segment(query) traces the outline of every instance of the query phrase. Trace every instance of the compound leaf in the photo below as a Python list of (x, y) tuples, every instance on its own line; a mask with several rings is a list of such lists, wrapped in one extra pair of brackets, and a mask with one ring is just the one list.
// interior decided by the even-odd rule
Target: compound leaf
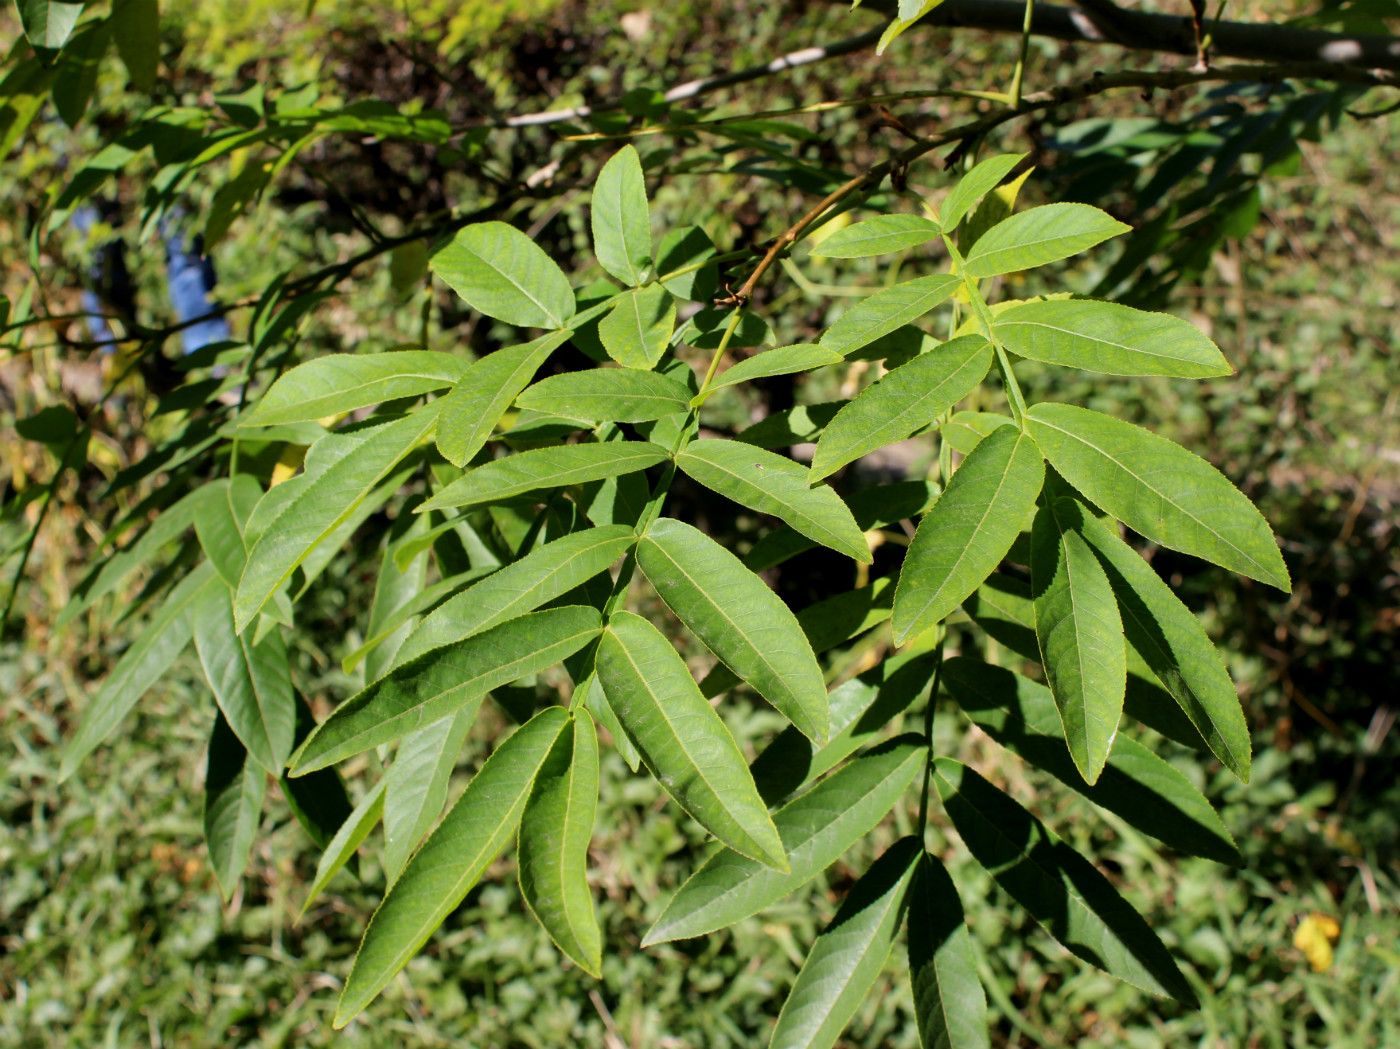
[(475, 720), (483, 697), (479, 695), (456, 713), (405, 736), (400, 742), (393, 761), (384, 777), (383, 819), (385, 831), (384, 869), (387, 883), (392, 885), (402, 872), (412, 852), (439, 816), (446, 801), (450, 779), (465, 740)]

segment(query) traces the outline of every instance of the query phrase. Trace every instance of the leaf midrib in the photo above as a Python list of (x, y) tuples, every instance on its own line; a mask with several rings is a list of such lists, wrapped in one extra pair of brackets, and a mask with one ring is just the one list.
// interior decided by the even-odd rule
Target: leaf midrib
[[(556, 327), (562, 327), (564, 322), (561, 317), (556, 316), (555, 312), (532, 293), (526, 286), (522, 285), (511, 275), (488, 260), (474, 247), (462, 245), (463, 250), (474, 256), (483, 265), (498, 275), (540, 309), (547, 319)], [(531, 260), (526, 255), (527, 267)], [(527, 239), (533, 246), (535, 241)]]
[[(1155, 352), (1149, 349), (1117, 342), (1099, 335), (1091, 335), (1039, 320), (1026, 321), (1013, 319), (1011, 320), (999, 320), (994, 324), (994, 328), (1014, 327), (1019, 326), (1045, 329), (1079, 339), (1125, 351), (1162, 360), (1176, 361), (1206, 367), (1206, 362), (1195, 358)], [(1155, 314), (1145, 313), (1150, 318)]]

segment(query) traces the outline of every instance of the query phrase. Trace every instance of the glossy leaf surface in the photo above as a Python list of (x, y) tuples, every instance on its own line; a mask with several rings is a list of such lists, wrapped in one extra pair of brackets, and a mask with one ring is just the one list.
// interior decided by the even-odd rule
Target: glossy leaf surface
[(924, 1049), (987, 1049), (990, 1045), (986, 999), (977, 970), (975, 951), (956, 887), (943, 865), (930, 855), (923, 854), (908, 893), (908, 955), (916, 1019)]
[(667, 459), (666, 449), (646, 442), (621, 441), (602, 444), (580, 444), (530, 450), (483, 464), (447, 486), (422, 505), (421, 511), (467, 506), (502, 501), (545, 489), (563, 487), (639, 471)]

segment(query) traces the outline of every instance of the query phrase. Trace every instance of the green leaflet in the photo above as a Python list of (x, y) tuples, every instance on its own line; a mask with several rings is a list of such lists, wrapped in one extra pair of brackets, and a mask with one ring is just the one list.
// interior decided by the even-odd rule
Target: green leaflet
[(444, 280), (459, 296), (483, 314), (520, 327), (563, 328), (576, 311), (575, 298), (568, 279), (556, 263), (524, 233), (503, 222), (493, 221), (468, 225), (456, 233), (453, 240), (436, 252), (429, 262), (430, 269)]
[[(326, 849), (345, 822), (354, 812), (343, 780), (336, 769), (326, 768), (293, 780), (284, 773), (278, 776), (278, 784), (294, 817), (317, 848)], [(316, 726), (315, 716), (302, 696), (294, 692), (296, 720), (296, 742), (299, 746)]]
[(801, 373), (842, 361), (842, 355), (827, 347), (814, 344), (799, 344), (763, 351), (736, 364), (722, 372), (691, 403), (698, 404), (714, 391), (762, 377)]
[(23, 30), (31, 45), (37, 49), (57, 50), (65, 44), (81, 16), (84, 4), (77, 2), (64, 2), (60, 0), (19, 0), (17, 5)]
[(1032, 268), (1072, 256), (1122, 233), (1130, 231), (1131, 227), (1114, 219), (1098, 208), (1079, 203), (1057, 203), (1032, 208), (1009, 216), (979, 237), (965, 258), (965, 271), (969, 276), (980, 279)]
[[(498, 569), (494, 566), (488, 565), (448, 577), (426, 587), (397, 607), (376, 624), (378, 632), (371, 635), (360, 647), (342, 659), (342, 670), (346, 673), (353, 673), (356, 667), (377, 647), (389, 641), (388, 648), (392, 649), (383, 663), (376, 659), (376, 672), (372, 673), (366, 668), (366, 680), (374, 680), (393, 665), (407, 637), (400, 639), (396, 637), (402, 627), (416, 615), (432, 611), (450, 595)], [(392, 570), (387, 565), (381, 565), (381, 574)]]
[(1151, 993), (1172, 997), (1193, 1008), (1199, 1005), (1195, 995), (1157, 935), (1096, 868), (1048, 830), (1026, 810), (973, 771), (950, 759), (936, 758), (933, 777), (947, 813), (973, 856), (1051, 935), (1074, 954), (1114, 976)]
[(55, 108), (64, 122), (71, 128), (76, 127), (86, 113), (97, 86), (99, 67), (111, 43), (110, 19), (89, 22), (67, 42), (59, 59), (58, 72), (51, 94)]
[(1014, 419), (998, 413), (962, 411), (956, 413), (940, 427), (939, 436), (964, 456), (970, 454), (977, 444), (994, 429), (1003, 426), (1015, 426)]
[[(888, 527), (906, 519), (916, 519), (928, 511), (942, 491), (936, 483), (925, 481), (901, 481), (860, 489), (850, 494), (846, 501), (858, 527), (864, 532)], [(817, 545), (803, 535), (786, 525), (769, 532), (758, 540), (743, 559), (745, 566), (756, 573), (777, 565)]]
[(194, 490), (201, 496), (197, 502), (194, 517), (195, 530), (205, 555), (230, 589), (236, 589), (246, 563), (246, 554), (243, 532), (244, 526), (263, 493), (257, 481), (247, 474), (239, 474), (229, 479), (219, 479)]
[(962, 278), (947, 274), (939, 274), (914, 279), (891, 287), (863, 300), (844, 313), (820, 339), (820, 343), (844, 356), (921, 317), (950, 297), (962, 284)]
[(540, 547), (444, 602), (423, 620), (398, 651), (393, 666), (398, 667), (431, 650), (471, 637), (550, 602), (609, 568), (638, 541), (630, 527), (616, 524), (568, 534)]
[(469, 783), (464, 793), (411, 861), (370, 920), (337, 1008), (334, 1025), (339, 1030), (367, 1006), (420, 948), (465, 896), (514, 833), (535, 777), (568, 718), (562, 708), (552, 706), (540, 712), (496, 749)]
[(685, 385), (662, 374), (625, 369), (596, 369), (549, 377), (535, 384), (520, 395), (516, 402), (519, 407), (590, 422), (644, 422), (687, 411), (693, 393)]
[(1085, 300), (1051, 300), (1017, 305), (995, 316), (993, 331), (1007, 349), (1027, 358), (1053, 364), (1119, 375), (1161, 375), (1193, 378), (1229, 375), (1232, 370), (1216, 345), (1195, 326), (1169, 314), (1142, 311), (1114, 303)]
[(771, 415), (742, 431), (735, 439), (743, 443), (765, 448), (779, 448), (816, 440), (839, 410), (850, 402), (839, 401), (822, 404), (797, 406)]
[(1148, 563), (1123, 542), (1109, 525), (1082, 512), (1078, 530), (1099, 559), (1117, 599), (1127, 640), (1193, 723), (1212, 752), (1243, 781), (1248, 781), (1251, 754), (1249, 733), (1237, 693), (1215, 647), (1198, 620)]
[(409, 734), (400, 741), (392, 763), (384, 777), (383, 819), (385, 831), (384, 867), (386, 882), (391, 886), (402, 872), (411, 854), (439, 816), (446, 801), (450, 779), (465, 740), (476, 719), (483, 696), (479, 695), (452, 715)]
[(926, 758), (926, 742), (911, 734), (898, 737), (855, 759), (779, 810), (773, 818), (792, 869), (788, 873), (768, 868), (727, 848), (714, 853), (680, 888), (643, 939), (643, 946), (698, 936), (724, 928), (771, 905), (814, 877), (878, 824), (902, 796)]
[(624, 293), (617, 303), (598, 325), (598, 335), (609, 357), (626, 368), (648, 371), (656, 366), (664, 355), (674, 330), (676, 317), (675, 299), (658, 283)]
[(818, 480), (873, 450), (908, 437), (917, 430), (934, 422), (939, 415), (973, 390), (984, 379), (992, 360), (992, 348), (984, 337), (973, 335), (958, 337), (895, 368), (867, 388), (835, 415), (822, 434), (812, 461), (811, 480)]
[(355, 808), (326, 847), (318, 863), (316, 872), (300, 911), (302, 917), (331, 880), (356, 853), (358, 849), (382, 816), (386, 783), (382, 777)]
[(291, 774), (299, 776), (408, 734), (460, 710), (493, 689), (549, 667), (591, 642), (601, 630), (601, 618), (596, 608), (565, 606), (519, 617), (469, 639), (438, 648), (394, 670), (338, 707), (291, 756)]
[(638, 544), (636, 560), (662, 599), (678, 617), (721, 661), (763, 696), (797, 728), (819, 745), (826, 742), (829, 720), (823, 674), (795, 616), (775, 593), (733, 555), (698, 529), (675, 519), (663, 518), (655, 522)]
[(467, 367), (464, 360), (443, 352), (412, 350), (390, 352), (361, 354), (337, 353), (307, 361), (282, 375), (262, 396), (253, 410), (237, 420), (240, 427), (269, 426), (316, 420), (400, 398), (414, 397), (457, 384)]
[(1043, 484), (1044, 465), (1034, 443), (1024, 432), (1002, 426), (983, 439), (954, 474), (942, 496), (921, 522), (904, 562), (894, 602), (893, 626), (897, 643), (916, 635), (946, 617), (993, 571), (1012, 545)]
[(857, 750), (874, 742), (898, 716), (929, 690), (937, 660), (932, 652), (902, 652), (832, 689), (828, 696), (830, 715), (830, 741), (819, 748), (791, 726), (779, 733), (750, 766), (761, 796), (770, 806), (784, 800), (798, 788), (829, 771)]
[(945, 661), (941, 681), (963, 712), (998, 743), (1056, 777), (1094, 803), (1121, 816), (1126, 822), (1177, 850), (1235, 866), (1241, 862), (1235, 842), (1208, 801), (1181, 772), (1130, 737), (1120, 734), (1114, 742), (1105, 767), (1096, 784), (1087, 784), (1069, 758), (1057, 707), (1047, 687), (1012, 672), (962, 656)]
[(940, 222), (945, 230), (951, 233), (982, 197), (998, 185), (1027, 154), (1006, 154), (989, 157), (978, 163), (959, 180), (939, 207)]
[(541, 490), (562, 487), (640, 471), (668, 458), (666, 449), (648, 442), (620, 441), (603, 444), (590, 443), (529, 450), (483, 464), (447, 486), (420, 506), (417, 512), (498, 502)]
[(1102, 769), (1119, 726), (1126, 683), (1126, 661), (1122, 624), (1109, 580), (1087, 543), (1074, 527), (1078, 516), (1073, 500), (1057, 498), (1058, 485), (1050, 485), (1032, 529), (1031, 566), (1037, 637), (1047, 680), (1060, 714), (1071, 754), (1085, 781), (1093, 785)]
[(828, 486), (808, 487), (808, 471), (789, 459), (739, 442), (719, 439), (695, 439), (675, 460), (678, 467), (697, 481), (721, 495), (758, 512), (774, 515), (816, 542), (846, 554), (865, 564), (872, 560), (867, 542), (846, 505)]
[(1148, 539), (1175, 550), (1190, 554), (1290, 592), (1288, 573), (1267, 522), (1249, 500), (1209, 463), (1173, 442), (1134, 425), (1090, 410), (1066, 404), (1040, 403), (1027, 413), (1028, 429), (1048, 461), (1072, 485), (1094, 503)]
[(938, 237), (942, 231), (940, 224), (920, 216), (898, 214), (894, 215), (879, 215), (836, 231), (821, 241), (809, 254), (815, 256), (837, 258), (863, 258), (898, 251), (917, 246)]
[(679, 654), (650, 622), (632, 613), (620, 612), (611, 616), (596, 653), (597, 673), (613, 711), (647, 767), (680, 806), (722, 842), (766, 869), (787, 870), (782, 843), (752, 780), (740, 750), (721, 719), (701, 694)]
[(389, 668), (396, 653), (412, 630), (411, 620), (416, 602), (423, 593), (427, 577), (430, 543), (429, 518), (420, 515), (401, 513), (395, 520), (385, 539), (365, 634), (369, 641), (342, 662), (352, 668), (365, 657), (365, 681), (375, 680)]
[(652, 245), (648, 204), (643, 173), (639, 156), (634, 146), (626, 145), (610, 158), (600, 172), (594, 185), (591, 210), (591, 223), (595, 252), (599, 262), (608, 273), (629, 285), (638, 286), (646, 279), (652, 259)]
[(149, 621), (109, 674), (89, 704), (79, 728), (63, 750), (59, 780), (68, 779), (89, 753), (105, 740), (140, 698), (171, 665), (187, 645), (193, 634), (192, 607), (203, 598), (206, 589), (225, 588), (211, 564), (205, 561), (188, 574), (172, 590), (159, 610)]
[(268, 774), (250, 759), (246, 750), (220, 713), (216, 717), (208, 747), (204, 796), (203, 831), (210, 862), (222, 896), (226, 901), (232, 897), (245, 870), (260, 821)]
[(975, 952), (956, 887), (944, 867), (933, 856), (923, 853), (908, 894), (908, 953), (915, 1012), (922, 1044), (927, 1049), (986, 1049), (990, 1046), (985, 994), (977, 972)]
[[(240, 634), (277, 589), (323, 540), (352, 518), (377, 484), (431, 433), (436, 422), (438, 401), (400, 419), (341, 437), (335, 444), (335, 457), (314, 475), (310, 450), (302, 485), (295, 478), (271, 489), (259, 503), (248, 522), (244, 537), (249, 543), (248, 558), (234, 602), (235, 620)], [(294, 485), (290, 493), (282, 494), (280, 490)], [(330, 435), (315, 447), (339, 435)]]
[(476, 455), (488, 440), (502, 416), (531, 381), (538, 369), (553, 351), (574, 335), (571, 329), (553, 332), (527, 343), (498, 350), (472, 363), (443, 401), (436, 435), (437, 449), (450, 462), (461, 468)]
[(114, 7), (111, 19), (117, 51), (128, 72), (132, 86), (139, 91), (149, 91), (155, 86), (160, 58), (159, 19), (158, 0), (125, 0)]
[(253, 758), (272, 775), (280, 775), (294, 745), (296, 730), (296, 707), (285, 646), (280, 631), (274, 629), (258, 643), (235, 632), (231, 591), (222, 582), (205, 590), (192, 608), (194, 642), (207, 680), (226, 721)]
[(586, 712), (572, 716), (539, 771), (521, 820), (518, 842), (518, 873), (522, 894), (531, 911), (562, 952), (596, 979), (600, 976), (602, 943), (587, 879), (588, 850), (593, 831), (599, 788), (599, 748), (593, 720)]
[(770, 1044), (771, 1049), (831, 1049), (880, 976), (905, 915), (908, 890), (923, 848), (914, 837), (905, 837), (887, 849), (853, 887), (829, 925), (816, 939), (785, 1001)]

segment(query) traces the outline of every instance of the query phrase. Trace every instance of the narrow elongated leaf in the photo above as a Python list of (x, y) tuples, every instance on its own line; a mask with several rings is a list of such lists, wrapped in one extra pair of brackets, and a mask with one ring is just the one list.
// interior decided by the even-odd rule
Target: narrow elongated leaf
[(920, 737), (904, 734), (860, 756), (773, 814), (791, 869), (787, 873), (768, 868), (727, 848), (714, 853), (680, 888), (644, 938), (643, 946), (698, 936), (726, 927), (770, 906), (817, 875), (880, 822), (902, 796), (927, 756), (926, 742)]
[(1182, 773), (1133, 739), (1120, 734), (1115, 740), (1102, 774), (1094, 785), (1086, 784), (1067, 753), (1058, 710), (1048, 688), (1013, 672), (965, 657), (956, 657), (945, 661), (941, 681), (966, 715), (998, 742), (1103, 808), (1116, 813), (1133, 826), (1181, 852), (1203, 856), (1235, 866), (1241, 862), (1235, 842), (1208, 801)]
[(352, 668), (366, 656), (365, 681), (375, 680), (387, 670), (399, 648), (412, 630), (415, 604), (425, 589), (431, 540), (428, 518), (420, 515), (401, 514), (394, 522), (385, 538), (365, 635), (370, 641), (342, 662)]
[[(799, 344), (764, 351), (737, 363), (716, 377), (704, 394), (762, 377), (802, 373), (844, 360), (842, 355), (827, 347), (814, 344)], [(697, 396), (696, 403), (702, 398)]]
[(675, 519), (663, 518), (655, 522), (637, 546), (637, 561), (661, 598), (714, 654), (788, 718), (801, 732), (820, 745), (826, 742), (829, 720), (823, 674), (795, 616), (774, 592), (733, 555), (698, 529)]
[(976, 968), (976, 958), (958, 892), (946, 870), (933, 856), (923, 853), (908, 894), (908, 953), (916, 1019), (924, 1049), (986, 1049), (990, 1046), (985, 994)]
[(648, 768), (681, 807), (726, 845), (766, 869), (787, 870), (782, 842), (755, 787), (740, 750), (721, 719), (704, 698), (678, 653), (650, 622), (632, 613), (620, 612), (610, 618), (596, 654), (597, 673), (614, 712)]
[(811, 250), (813, 256), (837, 258), (863, 258), (902, 250), (922, 244), (939, 236), (943, 230), (940, 224), (920, 216), (898, 214), (894, 215), (879, 215), (836, 231)]
[(1012, 898), (1016, 899), (1055, 939), (1080, 958), (1122, 980), (1154, 994), (1172, 997), (1194, 1008), (1198, 999), (1156, 934), (1096, 868), (1042, 825), (1035, 817), (972, 770), (946, 758), (936, 758), (934, 780), (946, 811), (972, 854)]
[(384, 779), (383, 819), (385, 830), (385, 880), (392, 886), (402, 872), (412, 852), (437, 819), (446, 801), (451, 776), (466, 738), (475, 721), (483, 696), (478, 696), (454, 714), (403, 737)]
[(1249, 500), (1209, 463), (1173, 442), (1127, 422), (1072, 405), (1044, 403), (1033, 406), (1026, 417), (1029, 430), (1048, 461), (1076, 489), (1101, 508), (1153, 542), (1203, 559), (1290, 592), (1288, 573), (1267, 522)]
[(522, 616), (469, 639), (434, 650), (394, 670), (337, 708), (296, 751), (291, 760), (292, 775), (301, 775), (416, 731), (468, 706), (490, 690), (553, 665), (595, 639), (602, 628), (599, 610), (581, 606), (565, 606)]
[(224, 900), (232, 897), (246, 868), (259, 824), (267, 781), (267, 773), (253, 761), (220, 713), (217, 718), (209, 741), (204, 792), (203, 829), (210, 862)]
[(552, 351), (572, 337), (572, 329), (552, 333), (527, 343), (498, 350), (470, 364), (443, 402), (436, 435), (437, 448), (449, 462), (461, 468), (480, 451), (504, 413), (529, 384), (537, 371)]
[(518, 843), (520, 888), (528, 906), (561, 951), (592, 976), (599, 977), (601, 968), (601, 938), (587, 879), (588, 850), (596, 816), (599, 781), (599, 756), (597, 736), (591, 716), (583, 712), (572, 717), (539, 771), (521, 819)]
[(905, 914), (910, 883), (923, 850), (916, 838), (906, 837), (892, 845), (857, 882), (832, 920), (813, 945), (782, 1007), (770, 1045), (772, 1049), (831, 1049), (880, 976)]
[(966, 273), (975, 278), (984, 278), (1032, 268), (1072, 256), (1122, 233), (1130, 231), (1131, 227), (1114, 219), (1098, 208), (1078, 203), (1058, 203), (1045, 205), (1011, 215), (983, 234), (968, 253), (965, 262)]
[(593, 190), (591, 221), (595, 253), (601, 266), (620, 281), (633, 286), (640, 285), (646, 278), (652, 259), (652, 246), (648, 203), (640, 158), (634, 146), (626, 145), (609, 159), (600, 172)]
[[(1126, 680), (1126, 663), (1122, 623), (1108, 578), (1085, 540), (1072, 526), (1077, 515), (1072, 500), (1055, 498), (1053, 486), (1036, 518), (1032, 532), (1031, 566), (1037, 637), (1047, 680), (1062, 720), (1071, 755), (1086, 782), (1093, 785), (1103, 767), (1119, 726)], [(1068, 504), (1061, 514), (1060, 503)]]
[[(936, 483), (924, 481), (900, 481), (858, 490), (849, 495), (847, 502), (858, 527), (864, 532), (885, 528), (907, 519), (914, 520), (929, 510), (942, 490)], [(813, 542), (789, 526), (783, 526), (764, 535), (743, 558), (744, 565), (756, 573), (775, 566), (815, 546)]]
[(758, 512), (774, 515), (816, 542), (868, 564), (872, 558), (866, 541), (845, 503), (827, 486), (808, 488), (808, 471), (793, 461), (760, 448), (722, 439), (701, 439), (692, 442), (676, 459), (677, 466), (692, 478), (729, 499)]
[(229, 479), (219, 479), (196, 490), (204, 495), (198, 503), (194, 518), (195, 529), (205, 554), (229, 588), (236, 589), (247, 560), (242, 530), (263, 492), (256, 480), (247, 474), (239, 474)]
[(195, 644), (207, 681), (231, 729), (256, 761), (272, 775), (280, 775), (293, 748), (296, 731), (296, 700), (293, 692), (285, 645), (280, 632), (274, 629), (255, 645), (252, 638), (235, 633), (231, 590), (221, 585), (209, 588), (192, 608)]
[(516, 401), (519, 407), (590, 422), (644, 422), (687, 411), (692, 394), (685, 385), (662, 374), (626, 369), (597, 369), (589, 371), (552, 376), (527, 389)]
[(920, 318), (951, 296), (963, 282), (954, 275), (940, 274), (918, 278), (896, 285), (863, 300), (843, 314), (821, 338), (820, 343), (845, 356), (887, 334)]
[(115, 43), (121, 59), (127, 69), (132, 86), (141, 91), (150, 91), (155, 85), (160, 59), (159, 17), (158, 0), (125, 0), (113, 8), (112, 21)]
[(824, 429), (813, 457), (811, 479), (817, 480), (872, 451), (910, 436), (917, 430), (934, 422), (938, 416), (974, 389), (984, 379), (993, 358), (990, 344), (982, 336), (970, 335), (956, 338), (895, 368), (841, 409)]
[(658, 283), (626, 293), (598, 325), (598, 335), (610, 358), (627, 368), (646, 371), (655, 367), (665, 353), (674, 330), (676, 315), (675, 301), (667, 290)]
[(938, 209), (941, 225), (951, 233), (984, 195), (997, 186), (1027, 154), (1005, 154), (986, 158), (978, 163), (960, 179)]
[(240, 427), (268, 426), (316, 420), (399, 398), (412, 397), (453, 386), (462, 378), (467, 363), (460, 358), (437, 351), (404, 350), (392, 352), (359, 354), (337, 353), (307, 361), (282, 375), (264, 394), (252, 412), (238, 419)]
[[(354, 811), (348, 793), (338, 771), (332, 768), (326, 768), (293, 780), (282, 773), (277, 781), (294, 817), (318, 848), (326, 849), (341, 827)], [(316, 726), (315, 717), (306, 701), (296, 693), (296, 744), (300, 745)]]
[(1044, 465), (1033, 441), (1018, 429), (1002, 427), (983, 439), (952, 477), (943, 495), (921, 522), (903, 564), (894, 603), (893, 624), (896, 640), (901, 642), (943, 619), (977, 588), (1005, 556), (1036, 500), (1044, 479)]
[(109, 674), (87, 707), (78, 730), (64, 749), (59, 780), (69, 778), (88, 754), (106, 739), (141, 697), (171, 665), (189, 642), (193, 633), (191, 610), (208, 589), (225, 587), (211, 564), (204, 562), (188, 574), (174, 589)]
[(1250, 765), (1250, 738), (1238, 696), (1215, 647), (1194, 614), (1179, 599), (1151, 566), (1122, 541), (1110, 526), (1083, 512), (1076, 526), (1102, 564), (1118, 602), (1126, 638), (1185, 713), (1215, 755), (1243, 781), (1248, 781)]
[(647, 442), (621, 441), (602, 444), (590, 443), (529, 450), (484, 464), (448, 485), (418, 508), (418, 512), (502, 501), (532, 492), (582, 483), (639, 471), (665, 460), (669, 456), (665, 448)]
[(1231, 368), (1216, 345), (1191, 323), (1168, 314), (1142, 311), (1114, 303), (1085, 300), (1048, 300), (1015, 306), (997, 315), (992, 329), (1007, 349), (1027, 358), (1059, 365), (1118, 375), (1161, 375), (1193, 378), (1231, 374)]
[(360, 846), (380, 820), (383, 810), (386, 781), (381, 778), (355, 808), (326, 847), (318, 863), (316, 872), (300, 912), (303, 916), (332, 879), (355, 855)]
[(762, 797), (770, 806), (784, 800), (802, 785), (826, 773), (859, 749), (874, 743), (894, 719), (928, 691), (937, 662), (933, 653), (904, 651), (832, 689), (828, 695), (830, 715), (830, 740), (819, 748), (794, 728), (783, 729), (758, 756), (750, 767)]
[(397, 667), (433, 649), (465, 639), (529, 612), (567, 593), (610, 567), (638, 541), (631, 527), (618, 525), (590, 529), (564, 536), (537, 549), (446, 601), (425, 618), (400, 648), (393, 665)]
[(276, 494), (296, 480), (274, 486), (256, 508), (247, 526), (247, 536), (258, 533), (251, 545), (234, 604), (236, 622), (240, 634), (298, 566), (360, 508), (377, 484), (431, 433), (437, 417), (437, 401), (404, 418), (341, 437), (335, 458), (319, 473), (284, 496)]
[(445, 818), (416, 854), (371, 919), (337, 1007), (334, 1026), (341, 1029), (381, 991), (463, 899), (514, 833), (537, 773), (568, 718), (562, 708), (550, 706), (512, 735), (490, 756)]
[(524, 233), (503, 222), (493, 221), (469, 225), (458, 231), (452, 241), (433, 255), (428, 266), (460, 296), (482, 314), (522, 327), (561, 328), (573, 317), (577, 306), (568, 278), (554, 261)]

